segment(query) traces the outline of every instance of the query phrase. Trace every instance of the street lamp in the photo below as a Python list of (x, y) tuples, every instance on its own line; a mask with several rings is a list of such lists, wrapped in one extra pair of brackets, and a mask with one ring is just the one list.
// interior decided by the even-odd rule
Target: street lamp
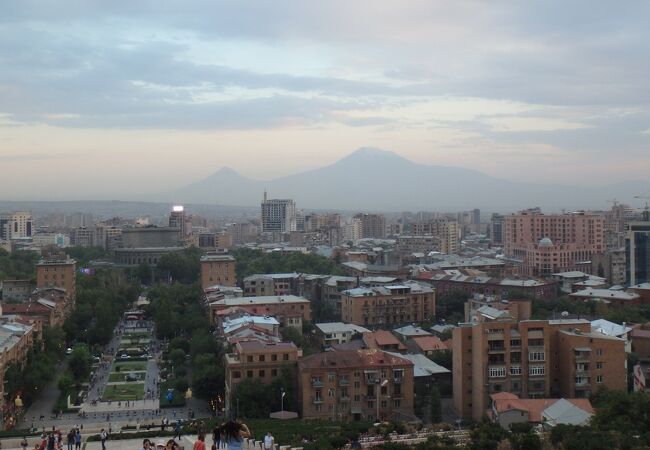
[(384, 379), (380, 384), (377, 384), (377, 400), (376, 398), (377, 404), (377, 422), (380, 422), (380, 416), (379, 418), (380, 412), (379, 413), (380, 393), (380, 387), (384, 387), (388, 384), (388, 380)]
[(283, 405), (284, 398), (286, 394), (287, 393), (283, 390), (285, 389), (281, 387), (281, 412), (283, 413), (284, 410)]

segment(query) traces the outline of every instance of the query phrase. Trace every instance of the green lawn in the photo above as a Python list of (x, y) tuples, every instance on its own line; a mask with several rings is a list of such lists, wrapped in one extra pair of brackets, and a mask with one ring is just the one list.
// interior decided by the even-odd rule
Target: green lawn
[(122, 361), (114, 363), (112, 372), (116, 372), (118, 367), (120, 372), (125, 371), (141, 371), (146, 370), (147, 362), (143, 361)]
[(144, 398), (144, 383), (127, 383), (129, 384), (117, 385), (107, 385), (102, 396), (104, 401), (110, 400), (115, 401), (136, 400), (140, 400)]
[[(126, 377), (129, 372), (130, 371), (123, 371), (121, 372), (113, 372), (109, 374), (108, 382), (119, 382), (126, 381)], [(138, 375), (140, 380), (144, 381), (146, 375), (146, 371), (141, 371), (143, 372), (137, 372), (136, 375)]]

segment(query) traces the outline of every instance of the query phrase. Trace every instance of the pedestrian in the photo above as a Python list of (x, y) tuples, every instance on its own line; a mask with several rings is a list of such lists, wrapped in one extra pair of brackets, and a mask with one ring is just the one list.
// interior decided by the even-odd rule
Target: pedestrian
[(221, 435), (222, 431), (221, 426), (217, 425), (215, 425), (212, 436), (213, 442), (213, 447), (217, 450), (221, 449)]
[(106, 450), (106, 440), (108, 439), (108, 435), (106, 431), (102, 428), (100, 433), (100, 437), (102, 448), (102, 450)]
[(69, 450), (73, 450), (74, 445), (75, 441), (75, 433), (74, 429), (72, 429), (67, 433), (66, 438), (67, 449)]
[(180, 441), (181, 439), (182, 429), (181, 425), (180, 420), (176, 422), (174, 433), (174, 439), (176, 439), (176, 438)]
[(28, 443), (26, 437), (23, 437), (22, 442), (21, 440), (20, 446), (21, 446), (23, 450), (26, 450), (28, 445)]
[[(78, 427), (75, 434), (75, 450), (80, 450), (81, 448), (81, 437), (80, 430)], [(83, 424), (80, 426), (83, 427)]]
[(271, 432), (269, 430), (264, 438), (264, 442), (263, 440), (264, 446), (264, 450), (272, 450), (274, 447), (274, 438)]
[(145, 438), (143, 441), (143, 444), (141, 450), (150, 450), (151, 443), (149, 439)]
[(230, 420), (223, 427), (224, 440), (229, 450), (243, 450), (243, 442), (244, 438), (249, 438), (251, 435), (250, 431), (247, 425), (238, 421)]
[(205, 436), (202, 431), (198, 434), (198, 438), (195, 442), (193, 448), (193, 450), (206, 450), (205, 445)]
[(52, 433), (48, 435), (47, 440), (47, 450), (55, 450), (55, 438), (53, 434), (54, 433)]

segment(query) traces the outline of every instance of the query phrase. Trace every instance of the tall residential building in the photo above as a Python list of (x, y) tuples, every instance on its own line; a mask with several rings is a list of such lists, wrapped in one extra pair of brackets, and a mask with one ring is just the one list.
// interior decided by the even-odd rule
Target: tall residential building
[(31, 213), (23, 211), (11, 213), (4, 213), (0, 214), (0, 240), (6, 240), (26, 238), (31, 237), (33, 232), (33, 218)]
[(294, 200), (288, 199), (268, 199), (265, 191), (263, 201), (261, 205), (261, 214), (262, 232), (284, 232), (297, 231), (296, 205)]
[(408, 235), (415, 236), (434, 236), (440, 243), (440, 252), (448, 254), (457, 254), (460, 250), (460, 230), (458, 222), (444, 218), (439, 218), (409, 223), (404, 232)]
[(331, 420), (405, 421), (413, 419), (414, 397), (414, 366), (412, 362), (399, 356), (376, 349), (344, 350), (319, 353), (302, 358), (298, 363), (298, 383), (302, 418), (309, 418)]
[(624, 249), (619, 249), (615, 250), (608, 250), (603, 253), (596, 253), (592, 255), (591, 264), (591, 274), (605, 278), (609, 284), (616, 285), (624, 285), (626, 282), (626, 253)]
[(535, 209), (525, 211), (505, 217), (503, 225), (504, 252), (506, 256), (519, 262), (523, 274), (531, 276), (545, 276), (553, 273), (585, 269), (588, 271), (592, 254), (605, 251), (605, 237), (604, 216), (582, 212), (566, 214), (557, 214), (545, 215)]
[(213, 255), (209, 254), (201, 257), (201, 275), (202, 289), (215, 285), (232, 286), (236, 286), (236, 275), (235, 268), (236, 260), (232, 255), (224, 254), (219, 254)]
[(258, 228), (253, 224), (249, 222), (244, 222), (238, 223), (231, 224), (228, 230), (232, 237), (233, 245), (239, 245), (255, 241), (258, 236)]
[(362, 326), (373, 325), (396, 324), (418, 322), (432, 320), (435, 316), (435, 290), (430, 286), (415, 282), (409, 281), (399, 285), (391, 285), (368, 288), (362, 287), (346, 290), (341, 293), (341, 321)]
[(453, 332), (453, 378), (454, 408), (460, 416), (480, 420), (489, 407), (489, 395), (500, 392), (510, 392), (522, 398), (587, 398), (604, 388), (624, 390), (627, 386), (625, 340), (592, 331), (590, 322), (584, 319), (572, 320), (515, 320), (508, 310), (481, 306), (472, 318), (473, 322), (458, 325)]
[(386, 226), (385, 217), (380, 214), (373, 214), (361, 213), (354, 216), (354, 219), (360, 220), (361, 224), (361, 238), (371, 238), (382, 239), (386, 237)]
[(169, 227), (178, 228), (181, 239), (183, 239), (187, 236), (188, 232), (187, 227), (187, 222), (185, 212), (183, 206), (178, 205), (173, 207), (169, 219)]
[(628, 228), (625, 241), (626, 257), (627, 264), (626, 269), (626, 274), (627, 282), (630, 286), (650, 282), (650, 222), (646, 221), (640, 221), (638, 222), (630, 222)]
[(70, 242), (72, 246), (86, 247), (90, 247), (94, 245), (96, 241), (95, 236), (95, 228), (79, 227), (74, 229), (70, 233)]
[(504, 216), (495, 212), (491, 217), (490, 229), (490, 233), (491, 243), (494, 245), (503, 245), (503, 228)]

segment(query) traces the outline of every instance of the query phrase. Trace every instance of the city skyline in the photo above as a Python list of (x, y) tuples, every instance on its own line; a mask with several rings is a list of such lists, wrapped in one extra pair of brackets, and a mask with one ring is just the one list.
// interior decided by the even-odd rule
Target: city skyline
[[(53, 199), (132, 198), (132, 192), (156, 193), (190, 184), (227, 166), (252, 179), (267, 180), (331, 164), (358, 148), (370, 146), (390, 150), (419, 164), (464, 167), (506, 180), (598, 186), (645, 178), (650, 162), (650, 126), (647, 69), (648, 52), (645, 2), (609, 4), (543, 2), (501, 3), (375, 2), (307, 4), (287, 1), (272, 4), (203, 2), (170, 2), (162, 9), (152, 2), (96, 4), (68, 1), (51, 5), (29, 1), (3, 4), (0, 22), (2, 72), (0, 76), (0, 164), (4, 168), (0, 191), (21, 199)], [(42, 184), (55, 171), (58, 183), (43, 193)]]

